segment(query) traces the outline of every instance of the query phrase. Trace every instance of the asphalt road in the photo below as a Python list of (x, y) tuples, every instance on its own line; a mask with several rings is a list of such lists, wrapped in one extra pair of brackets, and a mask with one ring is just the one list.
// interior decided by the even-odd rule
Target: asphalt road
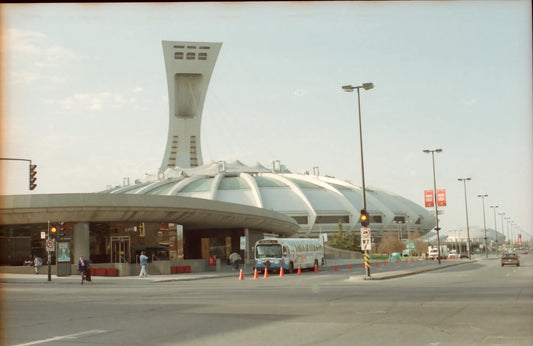
[[(132, 278), (112, 280), (95, 279), (92, 284), (80, 285), (77, 279), (45, 281), (3, 281), (2, 334), (4, 345), (306, 345), (533, 345), (533, 255), (522, 256), (521, 267), (501, 267), (498, 260), (484, 260), (387, 280), (364, 280), (362, 267), (347, 270), (345, 265), (338, 268), (281, 277), (273, 275), (255, 280), (248, 276), (242, 281), (233, 276), (186, 281), (141, 280)], [(404, 270), (405, 266), (389, 266), (372, 270), (377, 277), (380, 270)], [(422, 267), (430, 263), (418, 263)]]

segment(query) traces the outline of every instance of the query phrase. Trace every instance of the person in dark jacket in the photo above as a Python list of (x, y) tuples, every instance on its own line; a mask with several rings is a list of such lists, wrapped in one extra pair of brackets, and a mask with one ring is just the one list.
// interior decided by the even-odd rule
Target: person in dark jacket
[(88, 260), (84, 259), (83, 255), (82, 257), (81, 255), (78, 262), (78, 271), (80, 272), (82, 280), (81, 281), (82, 286), (84, 281), (84, 280), (91, 281), (90, 277), (89, 264)]

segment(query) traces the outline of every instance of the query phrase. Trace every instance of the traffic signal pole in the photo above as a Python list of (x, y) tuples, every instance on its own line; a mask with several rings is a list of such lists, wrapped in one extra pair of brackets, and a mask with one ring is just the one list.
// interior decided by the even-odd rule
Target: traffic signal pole
[[(48, 270), (48, 281), (51, 281), (51, 250), (50, 252), (47, 248), (47, 252)], [(48, 225), (47, 240), (50, 240), (50, 221), (48, 221)]]
[(24, 161), (29, 162), (29, 191), (34, 190), (37, 186), (36, 182), (37, 178), (36, 179), (37, 170), (36, 172), (37, 165), (33, 165), (31, 160), (27, 159), (11, 158), (0, 158), (0, 160), (20, 161)]

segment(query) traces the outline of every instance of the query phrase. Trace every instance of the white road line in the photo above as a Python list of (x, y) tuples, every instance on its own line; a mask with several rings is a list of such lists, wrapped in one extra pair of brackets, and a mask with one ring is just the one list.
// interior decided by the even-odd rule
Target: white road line
[(62, 336), (57, 336), (52, 338), (40, 340), (35, 341), (27, 343), (15, 345), (13, 346), (22, 346), (31, 345), (50, 342), (64, 339), (68, 339), (77, 338), (77, 337), (91, 335), (104, 333), (109, 331), (105, 330), (90, 330), (88, 331), (83, 332)]

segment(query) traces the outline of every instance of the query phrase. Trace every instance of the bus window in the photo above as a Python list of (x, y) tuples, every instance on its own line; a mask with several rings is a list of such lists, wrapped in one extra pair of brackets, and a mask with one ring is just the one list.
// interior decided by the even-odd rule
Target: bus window
[(282, 257), (282, 250), (281, 245), (277, 244), (260, 244), (256, 246), (256, 258), (265, 258), (269, 257), (280, 258)]

